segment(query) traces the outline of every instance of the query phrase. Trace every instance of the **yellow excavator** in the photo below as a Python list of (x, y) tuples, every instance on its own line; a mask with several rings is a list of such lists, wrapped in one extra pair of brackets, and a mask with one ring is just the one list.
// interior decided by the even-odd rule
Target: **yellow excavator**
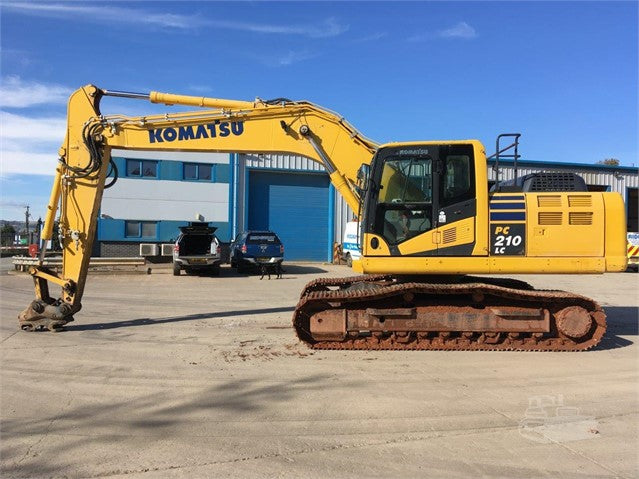
[[(293, 153), (322, 163), (336, 189), (359, 217), (361, 260), (352, 263), (359, 276), (312, 281), (303, 289), (292, 322), (299, 338), (313, 348), (330, 349), (554, 350), (584, 350), (598, 344), (606, 329), (605, 313), (594, 300), (566, 292), (535, 290), (527, 283), (510, 279), (468, 276), (472, 274), (600, 273), (625, 270), (627, 261), (624, 205), (620, 194), (582, 191), (565, 185), (558, 189), (499, 183), (489, 192), (485, 149), (478, 140), (426, 141), (378, 144), (364, 137), (339, 115), (309, 102), (284, 99), (241, 101), (150, 92), (146, 94), (104, 90), (90, 84), (74, 92), (69, 99), (66, 137), (62, 145), (42, 236), (44, 241), (52, 238), (54, 220), (59, 209), (59, 236), (64, 253), (61, 275), (43, 267), (44, 252), (30, 272), (34, 279), (36, 298), (18, 317), (23, 330), (62, 329), (80, 309), (103, 189), (117, 179), (111, 159), (111, 149), (210, 152)], [(134, 117), (100, 114), (99, 103), (104, 96), (138, 99), (162, 104), (200, 107), (197, 111)], [(49, 295), (49, 282), (63, 288), (58, 300)]]

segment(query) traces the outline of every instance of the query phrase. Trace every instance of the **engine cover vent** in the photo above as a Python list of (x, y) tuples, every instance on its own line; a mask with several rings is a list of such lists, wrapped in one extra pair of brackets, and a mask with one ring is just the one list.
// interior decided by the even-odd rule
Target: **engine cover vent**
[(539, 195), (537, 198), (539, 207), (561, 207), (561, 195)]
[(588, 195), (568, 195), (568, 202), (570, 207), (592, 207), (592, 196)]
[(569, 225), (592, 225), (593, 219), (593, 212), (569, 212)]
[(562, 212), (538, 212), (538, 225), (562, 225)]

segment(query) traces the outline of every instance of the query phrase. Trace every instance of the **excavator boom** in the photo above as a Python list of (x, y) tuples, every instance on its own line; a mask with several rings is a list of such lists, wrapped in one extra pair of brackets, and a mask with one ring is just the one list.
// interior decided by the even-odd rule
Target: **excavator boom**
[[(59, 275), (40, 266), (31, 269), (36, 285), (36, 301), (20, 315), (25, 324), (33, 324), (34, 318), (63, 322), (81, 308), (80, 299), (83, 293), (95, 231), (97, 216), (109, 168), (112, 148), (165, 151), (220, 152), (286, 152), (308, 157), (324, 165), (333, 184), (353, 210), (357, 211), (360, 199), (356, 187), (358, 167), (370, 162), (377, 145), (363, 136), (338, 115), (307, 102), (292, 102), (288, 100), (246, 102), (159, 93), (141, 94), (103, 90), (90, 84), (74, 92), (69, 99), (66, 139), (59, 151), (59, 162), (46, 215), (42, 240), (52, 239), (55, 215), (60, 208), (60, 238), (63, 250), (63, 273)], [(208, 109), (193, 112), (135, 117), (102, 115), (99, 107), (102, 97), (110, 95), (173, 105), (196, 106)], [(48, 294), (48, 281), (62, 286), (63, 296), (55, 301)]]

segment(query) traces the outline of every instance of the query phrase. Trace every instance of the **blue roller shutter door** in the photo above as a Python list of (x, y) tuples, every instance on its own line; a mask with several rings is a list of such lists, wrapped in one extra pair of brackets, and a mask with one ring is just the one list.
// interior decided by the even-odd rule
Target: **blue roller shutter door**
[(248, 213), (248, 228), (255, 230), (272, 230), (278, 234), (285, 246), (285, 260), (326, 261), (328, 256), (329, 206), (329, 181), (327, 175), (313, 174), (280, 173), (249, 170)]

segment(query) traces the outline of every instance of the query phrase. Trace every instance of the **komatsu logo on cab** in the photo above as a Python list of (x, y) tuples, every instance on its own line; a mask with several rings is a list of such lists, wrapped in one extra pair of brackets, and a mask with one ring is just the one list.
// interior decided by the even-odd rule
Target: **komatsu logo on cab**
[(172, 142), (174, 141), (208, 139), (209, 138), (226, 137), (232, 134), (239, 137), (244, 131), (243, 121), (231, 122), (223, 122), (216, 120), (215, 122), (202, 125), (189, 125), (185, 126), (153, 129), (149, 130), (149, 139), (150, 143)]

